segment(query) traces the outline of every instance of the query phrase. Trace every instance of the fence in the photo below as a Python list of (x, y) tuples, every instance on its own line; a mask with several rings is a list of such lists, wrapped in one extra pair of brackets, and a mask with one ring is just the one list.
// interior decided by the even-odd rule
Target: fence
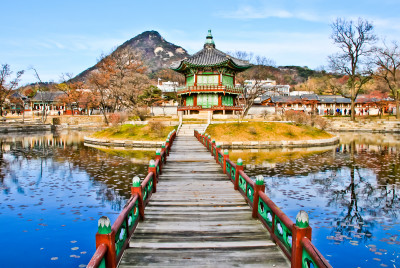
[(290, 261), (292, 268), (315, 267), (323, 268), (324, 267), (332, 267), (329, 263), (311, 242), (312, 229), (309, 225), (309, 219), (306, 211), (301, 211), (297, 214), (295, 223), (284, 213), (278, 207), (265, 193), (265, 186), (263, 176), (257, 176), (256, 181), (254, 181), (247, 176), (243, 169), (243, 162), (239, 158), (236, 164), (229, 159), (229, 154), (228, 150), (222, 150), (210, 136), (195, 130), (194, 135), (211, 153), (214, 157), (216, 162), (222, 167), (223, 171), (234, 184), (234, 189), (239, 191), (244, 197), (246, 201), (252, 209), (252, 217), (259, 219), (269, 232), (272, 238)]
[(144, 220), (145, 216), (145, 209), (153, 193), (156, 193), (158, 177), (162, 172), (162, 168), (166, 161), (173, 143), (177, 133), (174, 129), (168, 136), (165, 143), (163, 143), (161, 150), (157, 149), (155, 160), (151, 160), (149, 164), (148, 173), (144, 180), (140, 181), (139, 177), (133, 178), (131, 190), (131, 197), (118, 217), (112, 226), (108, 217), (102, 216), (98, 222), (98, 231), (96, 235), (96, 250), (87, 267), (92, 268), (100, 267), (115, 268), (119, 262), (125, 249), (129, 243), (129, 240), (135, 230), (139, 220)]

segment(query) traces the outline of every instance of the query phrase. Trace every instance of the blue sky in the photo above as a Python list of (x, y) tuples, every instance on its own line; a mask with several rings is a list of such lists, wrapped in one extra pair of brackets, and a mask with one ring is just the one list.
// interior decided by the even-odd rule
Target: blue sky
[(147, 30), (156, 30), (168, 41), (184, 47), (191, 54), (201, 49), (208, 29), (212, 29), (217, 48), (224, 51), (244, 50), (273, 59), (279, 65), (296, 65), (316, 68), (327, 64), (327, 56), (334, 53), (336, 49), (329, 37), (331, 33), (330, 23), (338, 17), (349, 19), (365, 18), (373, 22), (378, 36), (387, 40), (400, 40), (400, 1), (396, 0), (354, 0), (323, 1), (325, 0), (277, 1), (216, 0), (212, 1), (157, 1), (117, 0), (111, 1), (75, 0), (63, 1), (26, 0), (22, 1), (3, 1), (0, 19), (0, 64), (8, 63), (14, 71), (26, 69), (22, 84), (36, 81), (28, 67), (35, 67), (44, 81), (59, 81), (61, 73), (71, 73), (75, 75), (96, 63), (101, 53), (107, 53), (125, 41)]

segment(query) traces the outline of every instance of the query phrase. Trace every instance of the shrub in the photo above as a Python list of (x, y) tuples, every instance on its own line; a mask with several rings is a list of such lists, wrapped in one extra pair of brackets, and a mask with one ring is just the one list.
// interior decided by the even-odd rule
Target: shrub
[(249, 129), (249, 133), (253, 135), (256, 135), (257, 133), (256, 129), (254, 127), (250, 127)]
[(323, 118), (317, 115), (310, 115), (300, 111), (288, 110), (290, 111), (286, 111), (284, 117), (285, 115), (286, 120), (294, 122), (296, 125), (300, 125), (315, 126), (323, 130), (324, 130), (329, 126), (329, 122)]
[(128, 119), (128, 115), (124, 112), (116, 112), (118, 113), (113, 113), (109, 116), (109, 120), (112, 125), (115, 126), (122, 123)]
[(327, 120), (319, 116), (317, 116), (314, 118), (314, 122), (317, 127), (322, 130), (324, 130), (328, 128), (330, 126), (330, 122)]
[(151, 131), (158, 137), (163, 137), (164, 135), (165, 126), (162, 122), (158, 121), (152, 121), (148, 123), (148, 125)]

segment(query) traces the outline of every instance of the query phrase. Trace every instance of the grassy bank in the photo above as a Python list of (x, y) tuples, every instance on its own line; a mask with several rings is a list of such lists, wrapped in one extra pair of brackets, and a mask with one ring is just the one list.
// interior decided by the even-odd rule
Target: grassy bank
[(277, 150), (261, 152), (254, 152), (247, 150), (239, 151), (235, 150), (229, 152), (229, 158), (236, 163), (237, 159), (240, 158), (247, 164), (251, 164), (258, 165), (265, 163), (275, 164), (289, 162), (287, 161), (292, 161), (309, 156), (321, 153), (325, 151), (300, 151), (282, 152), (281, 150)]
[(308, 126), (298, 126), (293, 124), (269, 122), (268, 123), (262, 122), (244, 122), (239, 124), (238, 123), (216, 124), (209, 125), (206, 132), (212, 136), (216, 141), (224, 142), (245, 141), (277, 141), (286, 140), (290, 141), (301, 140), (324, 139), (333, 137), (332, 135), (322, 130)]
[(166, 139), (169, 132), (176, 128), (175, 126), (165, 126), (160, 123), (150, 123), (147, 125), (137, 125), (127, 124), (119, 126), (111, 127), (95, 133), (90, 136), (96, 138), (111, 139), (135, 140), (138, 141), (163, 141)]

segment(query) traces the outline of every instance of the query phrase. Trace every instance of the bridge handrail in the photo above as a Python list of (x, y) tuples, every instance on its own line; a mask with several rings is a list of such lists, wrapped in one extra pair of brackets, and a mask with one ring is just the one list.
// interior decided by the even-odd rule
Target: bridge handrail
[(283, 212), (280, 209), (265, 193), (260, 191), (259, 193), (259, 200), (257, 209), (258, 213), (258, 217), (265, 227), (267, 228), (270, 233), (272, 238), (279, 246), (288, 258), (291, 259), (292, 254), (293, 228), (294, 224), (292, 220)]
[(254, 195), (255, 184), (253, 180), (251, 180), (243, 170), (240, 170), (238, 171), (239, 175), (239, 180), (238, 182), (239, 190), (245, 198), (250, 207), (253, 207), (253, 203)]
[(106, 244), (102, 243), (97, 248), (92, 258), (86, 267), (91, 268), (105, 267), (105, 256), (107, 252), (108, 249)]
[(134, 195), (128, 201), (124, 208), (115, 221), (112, 226), (111, 229), (115, 234), (116, 261), (118, 263), (126, 246), (128, 245), (130, 237), (136, 228), (137, 224), (139, 220), (139, 208), (138, 195)]
[(301, 241), (301, 242), (303, 246), (303, 255), (302, 262), (305, 267), (310, 267), (310, 263), (312, 263), (314, 267), (317, 267), (322, 268), (327, 267), (327, 268), (331, 267), (327, 260), (323, 257), (323, 256), (316, 248), (307, 237), (304, 237)]
[(135, 177), (132, 182), (131, 193), (131, 197), (126, 204), (112, 226), (109, 218), (104, 216), (99, 219), (99, 229), (96, 235), (96, 250), (87, 267), (92, 268), (102, 267), (111, 268), (115, 268), (122, 256), (123, 252), (129, 243), (129, 240), (135, 230), (139, 220), (144, 220), (144, 211), (152, 195), (156, 190), (157, 181), (159, 176), (162, 172), (162, 168), (165, 163), (172, 145), (176, 137), (176, 129), (169, 133), (168, 137), (163, 145), (161, 150), (157, 149), (155, 160), (150, 160), (148, 172), (145, 178), (141, 182), (139, 177)]
[[(259, 178), (255, 182), (244, 172), (241, 158), (236, 164), (229, 159), (229, 152), (217, 146), (215, 140), (212, 140), (210, 135), (195, 130), (194, 135), (211, 153), (222, 167), (223, 171), (234, 184), (234, 189), (239, 191), (252, 209), (252, 214), (253, 218), (258, 218), (269, 231), (272, 238), (282, 250), (285, 255), (292, 263), (291, 267), (310, 267), (311, 263), (315, 267), (332, 267), (329, 263), (311, 242), (311, 234), (312, 230), (308, 223), (308, 214), (304, 211), (300, 211), (296, 218), (296, 224), (265, 194), (265, 183), (263, 177)], [(221, 164), (220, 157), (223, 153), (223, 161)]]

